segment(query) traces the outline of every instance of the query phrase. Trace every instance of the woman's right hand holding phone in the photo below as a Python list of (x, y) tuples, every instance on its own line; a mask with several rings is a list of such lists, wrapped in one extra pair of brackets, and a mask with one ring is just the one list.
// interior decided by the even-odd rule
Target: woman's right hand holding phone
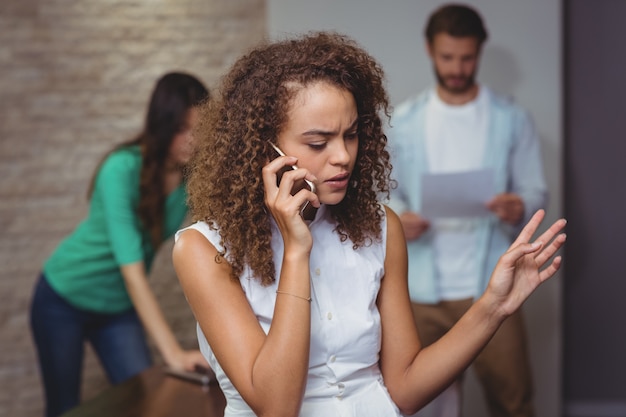
[[(320, 203), (318, 196), (308, 189), (301, 189), (292, 196), (291, 191), (296, 182), (306, 179), (313, 182), (317, 181), (315, 176), (303, 168), (291, 169), (297, 162), (297, 158), (290, 156), (279, 156), (266, 165), (262, 171), (265, 193), (265, 204), (274, 218), (282, 234), (286, 252), (293, 246), (310, 252), (312, 245), (312, 237), (307, 225), (300, 215), (300, 208), (304, 202), (309, 201), (315, 207), (319, 207)], [(280, 185), (276, 185), (280, 170), (283, 170)], [(285, 167), (290, 168), (284, 171)]]

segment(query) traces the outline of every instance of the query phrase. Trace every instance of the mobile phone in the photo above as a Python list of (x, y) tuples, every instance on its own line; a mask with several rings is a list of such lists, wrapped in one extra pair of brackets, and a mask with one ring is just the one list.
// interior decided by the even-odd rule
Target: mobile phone
[[(312, 221), (315, 217), (317, 210), (307, 199), (300, 207), (299, 213), (304, 220), (308, 221)], [(315, 185), (310, 180), (302, 179), (295, 182), (291, 190), (291, 195), (294, 195), (302, 189), (306, 189), (315, 193), (316, 191)], [(277, 173), (277, 185), (279, 185), (283, 174), (288, 171), (299, 169), (294, 165), (284, 165)], [(274, 144), (271, 145), (279, 156), (285, 156), (284, 152)]]

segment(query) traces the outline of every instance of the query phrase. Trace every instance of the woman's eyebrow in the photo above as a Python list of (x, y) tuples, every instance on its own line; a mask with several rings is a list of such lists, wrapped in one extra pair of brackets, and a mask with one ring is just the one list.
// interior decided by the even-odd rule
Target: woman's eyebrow
[[(317, 136), (330, 137), (339, 134), (339, 132), (337, 131), (331, 131), (320, 129), (315, 128), (310, 130), (303, 132), (302, 136)], [(345, 131), (350, 131), (357, 128), (358, 122), (358, 118), (356, 118), (352, 123)]]

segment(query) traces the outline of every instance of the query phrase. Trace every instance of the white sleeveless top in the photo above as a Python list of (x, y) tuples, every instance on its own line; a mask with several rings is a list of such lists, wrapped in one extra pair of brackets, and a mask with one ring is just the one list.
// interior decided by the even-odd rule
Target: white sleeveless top
[[(308, 379), (300, 415), (306, 417), (344, 416), (349, 417), (380, 417), (401, 416), (384, 385), (378, 364), (381, 341), (381, 324), (376, 302), (383, 274), (386, 244), (386, 218), (382, 224), (382, 241), (354, 250), (350, 241), (341, 242), (339, 235), (334, 231), (335, 224), (326, 208), (322, 205), (310, 227), (314, 242), (310, 257), (311, 295), (311, 337)], [(276, 282), (266, 287), (262, 286), (257, 279), (252, 278), (250, 270), (246, 269), (240, 278), (241, 286), (266, 335), (271, 325), (283, 254), (283, 241), (276, 224), (272, 221), (272, 246), (276, 268)], [(199, 326), (197, 330), (200, 349), (215, 372), (227, 402), (224, 417), (255, 415), (243, 400), (218, 363)], [(206, 223), (199, 222), (187, 227), (200, 231), (218, 250), (222, 249), (218, 232), (210, 229)]]

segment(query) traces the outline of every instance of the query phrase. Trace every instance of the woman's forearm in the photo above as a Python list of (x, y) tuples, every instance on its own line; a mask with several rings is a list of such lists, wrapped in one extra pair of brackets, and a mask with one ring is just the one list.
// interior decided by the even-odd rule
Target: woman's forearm
[(181, 364), (176, 363), (176, 359), (182, 350), (169, 325), (148, 282), (144, 267), (142, 263), (139, 262), (122, 266), (121, 269), (125, 282), (127, 290), (135, 308), (147, 332), (154, 341), (158, 350), (167, 364), (180, 368)]

